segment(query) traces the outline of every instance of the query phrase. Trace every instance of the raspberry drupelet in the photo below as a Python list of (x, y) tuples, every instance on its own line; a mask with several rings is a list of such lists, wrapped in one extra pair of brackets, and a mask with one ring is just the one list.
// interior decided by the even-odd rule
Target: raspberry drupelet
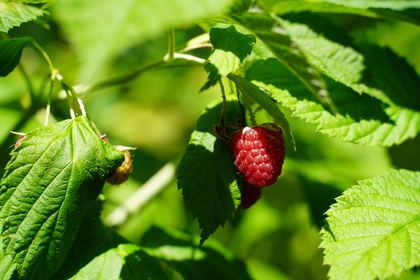
[(285, 141), (281, 130), (273, 130), (257, 126), (255, 127), (245, 127), (243, 130), (235, 132), (232, 136), (231, 148), (234, 154), (234, 162), (244, 178), (247, 182), (256, 187), (265, 187), (274, 184), (282, 171), (282, 167), (285, 155)]

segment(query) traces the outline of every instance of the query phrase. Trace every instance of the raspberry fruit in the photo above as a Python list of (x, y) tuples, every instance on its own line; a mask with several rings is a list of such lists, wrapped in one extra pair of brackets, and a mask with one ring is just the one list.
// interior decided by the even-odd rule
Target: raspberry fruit
[(243, 181), (242, 185), (241, 198), (241, 202), (238, 208), (243, 209), (247, 209), (253, 205), (261, 198), (262, 192), (262, 188), (254, 187), (244, 180)]
[(132, 162), (134, 160), (132, 160), (130, 152), (127, 150), (122, 150), (123, 153), (125, 157), (125, 161), (123, 162), (121, 166), (116, 169), (112, 176), (106, 179), (107, 182), (113, 185), (119, 185), (127, 181), (133, 169)]
[(285, 141), (281, 129), (274, 125), (260, 125), (262, 126), (250, 127), (246, 127), (242, 130), (235, 132), (231, 138), (231, 148), (233, 151), (235, 164), (246, 181), (250, 184), (256, 187), (265, 187), (274, 184), (281, 173), (285, 154)]

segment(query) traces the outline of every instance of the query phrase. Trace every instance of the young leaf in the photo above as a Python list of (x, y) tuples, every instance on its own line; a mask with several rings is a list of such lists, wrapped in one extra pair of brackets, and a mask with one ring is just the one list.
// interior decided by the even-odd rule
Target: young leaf
[(115, 248), (107, 251), (101, 254), (94, 259), (69, 280), (88, 280), (92, 279), (105, 280), (116, 280), (120, 279), (120, 274), (122, 267), (122, 260), (117, 249)]
[(327, 212), (327, 223), (321, 231), (323, 241), (320, 246), (325, 249), (324, 263), (331, 265), (329, 275), (331, 280), (343, 280), (347, 279), (362, 280), (384, 279), (394, 274), (398, 276), (404, 270), (420, 265), (420, 172), (414, 172), (406, 170), (391, 170), (384, 174), (371, 179), (360, 181), (359, 185), (347, 190)]
[[(178, 172), (178, 187), (182, 192), (186, 206), (191, 209), (194, 218), (198, 218), (199, 225), (202, 229), (201, 238), (201, 245), (219, 226), (223, 226), (227, 220), (232, 218), (240, 202), (240, 191), (237, 181), (237, 171), (233, 163), (233, 156), (229, 146), (226, 142), (218, 138), (212, 133), (212, 126), (220, 121), (221, 104), (220, 105), (208, 109), (200, 118), (197, 124), (197, 130), (192, 133), (189, 145), (179, 165)], [(226, 119), (230, 122), (233, 118), (234, 114), (241, 112), (236, 102), (227, 102), (227, 111), (230, 115)]]
[(389, 146), (400, 143), (409, 138), (415, 137), (420, 129), (420, 111), (398, 106), (389, 106), (382, 103), (378, 100), (366, 95), (360, 95), (342, 84), (326, 78), (327, 83), (330, 90), (331, 97), (337, 105), (340, 113), (333, 116), (323, 108), (300, 81), (283, 65), (273, 58), (268, 60), (255, 62), (248, 71), (246, 77), (256, 85), (272, 93), (272, 98), (293, 110), (293, 115), (303, 118), (307, 121), (316, 125), (319, 132), (348, 141), (365, 145), (374, 145)]
[(19, 64), (23, 49), (28, 45), (34, 41), (31, 37), (24, 37), (20, 38), (7, 39), (0, 41), (0, 77), (4, 77), (14, 70), (15, 67)]
[(252, 97), (265, 111), (273, 117), (275, 121), (285, 132), (289, 137), (293, 145), (296, 149), (295, 141), (290, 129), (289, 124), (286, 118), (283, 113), (273, 101), (270, 97), (268, 97), (266, 93), (262, 91), (256, 86), (247, 80), (243, 78), (238, 76), (234, 76), (235, 81), (237, 82), (244, 91), (246, 93)]
[(27, 138), (21, 141), (19, 146), (12, 151), (12, 158), (6, 167), (6, 171), (1, 182), (0, 197), (0, 221), (2, 225), (3, 247), (5, 255), (11, 255), (16, 264), (19, 275), (28, 279), (49, 279), (62, 264), (74, 240), (81, 222), (89, 207), (99, 194), (104, 184), (105, 180), (124, 160), (123, 154), (108, 143), (100, 139), (91, 127), (86, 117), (79, 117), (73, 120), (68, 120), (52, 125), (41, 127), (26, 134)]
[(235, 27), (232, 25), (227, 28), (212, 28), (210, 31), (210, 40), (214, 48), (214, 52), (209, 57), (205, 66), (206, 71), (210, 73), (209, 79), (205, 86), (199, 91), (202, 91), (216, 84), (217, 80), (215, 81), (214, 77), (225, 77), (239, 69), (240, 66), (245, 57), (251, 53), (253, 44), (256, 41), (254, 36), (243, 34), (237, 31)]
[(303, 53), (299, 48), (292, 40), (286, 30), (283, 28), (281, 19), (265, 10), (256, 3), (256, 1), (252, 1), (251, 5), (247, 11), (241, 13), (237, 12), (230, 15), (234, 20), (254, 33), (270, 50), (277, 58), (293, 72), (322, 103), (328, 105), (333, 112), (336, 112), (336, 106), (330, 97), (325, 83), (318, 71), (313, 68)]
[(180, 273), (185, 280), (194, 280), (233, 279), (250, 280), (251, 278), (247, 272), (244, 264), (239, 260), (227, 249), (221, 244), (214, 239), (209, 238), (203, 246), (197, 248), (196, 245), (201, 238), (197, 235), (192, 235), (170, 228), (162, 228), (154, 226), (145, 233), (141, 241), (142, 249), (151, 255), (163, 261), (169, 266)]
[(214, 52), (209, 57), (205, 66), (205, 70), (210, 73), (209, 78), (207, 82), (200, 91), (207, 89), (211, 86), (215, 85), (219, 79), (233, 73), (238, 70), (245, 57), (251, 53), (253, 44), (256, 41), (254, 36), (248, 34), (248, 36), (237, 31), (235, 27), (232, 25), (227, 28), (212, 28), (210, 31), (210, 40), (214, 48)]
[[(43, 16), (44, 12), (40, 9), (36, 7), (19, 3), (19, 1), (0, 1), (0, 32), (8, 32), (11, 28), (15, 26), (19, 26), (23, 23), (36, 19), (38, 17)], [(29, 0), (24, 2), (30, 2)]]

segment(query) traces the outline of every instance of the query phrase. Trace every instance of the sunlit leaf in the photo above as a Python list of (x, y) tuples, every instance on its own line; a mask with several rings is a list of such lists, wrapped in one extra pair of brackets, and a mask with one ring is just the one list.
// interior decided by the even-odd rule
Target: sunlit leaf
[(6, 167), (6, 171), (1, 182), (0, 197), (0, 221), (2, 225), (3, 247), (5, 255), (10, 255), (16, 264), (19, 275), (31, 279), (48, 279), (61, 266), (76, 236), (81, 222), (89, 207), (99, 194), (107, 177), (125, 160), (123, 154), (108, 143), (100, 139), (91, 127), (86, 117), (79, 117), (73, 120), (66, 120), (56, 124), (38, 128), (26, 134), (27, 138), (23, 139), (18, 147), (12, 151), (12, 158)]
[(243, 11), (230, 14), (233, 19), (256, 35), (257, 38), (263, 42), (266, 46), (274, 55), (278, 59), (298, 77), (303, 83), (314, 95), (318, 99), (329, 107), (334, 112), (336, 112), (336, 107), (329, 95), (325, 82), (318, 71), (311, 66), (304, 54), (295, 43), (283, 26), (282, 20), (273, 14), (265, 10), (252, 1), (251, 5), (246, 12)]
[(331, 280), (364, 280), (383, 279), (394, 274), (398, 276), (402, 271), (420, 265), (420, 172), (413, 172), (405, 170), (392, 170), (384, 174), (371, 179), (360, 181), (359, 185), (347, 190), (327, 212), (327, 224), (321, 232), (323, 241), (321, 247), (325, 249), (324, 263), (331, 265), (329, 275)]
[(0, 280), (7, 280), (11, 279), (12, 276), (16, 269), (16, 265), (17, 266), (13, 261), (12, 257), (9, 255), (6, 256), (6, 257), (1, 260), (0, 261)]
[(415, 0), (358, 0), (314, 0), (317, 2), (327, 2), (341, 5), (349, 7), (359, 8), (363, 9), (370, 8), (380, 8), (396, 10), (402, 10), (412, 8), (420, 8), (420, 2)]
[(119, 279), (120, 274), (122, 267), (122, 260), (117, 249), (111, 249), (99, 255), (94, 259), (86, 266), (70, 279), (73, 280), (88, 280), (92, 279), (105, 280), (115, 280)]
[(403, 11), (396, 11), (385, 8), (363, 8), (346, 6), (346, 3), (342, 0), (340, 4), (336, 3), (336, 4), (327, 2), (306, 0), (286, 0), (288, 1), (281, 0), (271, 6), (274, 12), (279, 14), (298, 13), (307, 11), (317, 13), (325, 13), (346, 14), (357, 15), (361, 16), (381, 19), (398, 20), (405, 21), (419, 25), (420, 25), (420, 14), (413, 9), (414, 14)]
[(38, 17), (43, 16), (44, 12), (40, 9), (36, 7), (20, 3), (16, 3), (17, 1), (7, 1), (5, 2), (0, 0), (0, 32), (7, 32), (15, 26), (19, 26), (23, 23), (36, 19)]
[(365, 145), (374, 145), (389, 146), (400, 143), (410, 138), (415, 137), (420, 129), (420, 111), (398, 106), (389, 106), (367, 95), (360, 95), (349, 88), (328, 78), (326, 80), (330, 91), (331, 97), (337, 105), (340, 114), (333, 115), (326, 111), (299, 80), (291, 72), (274, 58), (254, 63), (247, 73), (247, 78), (256, 85), (272, 93), (272, 98), (293, 110), (293, 115), (304, 119), (308, 122), (317, 125), (317, 131), (331, 136), (338, 137), (344, 141), (348, 141)]

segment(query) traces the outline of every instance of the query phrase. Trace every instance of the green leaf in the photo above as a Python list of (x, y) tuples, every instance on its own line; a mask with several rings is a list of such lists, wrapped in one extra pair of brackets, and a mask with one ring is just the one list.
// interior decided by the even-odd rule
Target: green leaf
[(0, 261), (0, 280), (7, 280), (11, 279), (16, 269), (16, 265), (13, 261), (12, 257), (9, 255), (8, 255)]
[(114, 231), (104, 226), (100, 219), (100, 213), (102, 209), (102, 201), (98, 199), (90, 207), (87, 214), (83, 219), (74, 242), (66, 258), (65, 262), (54, 275), (51, 280), (69, 279), (79, 272), (84, 267), (91, 262), (94, 258), (111, 249), (116, 247), (121, 243), (127, 243), (127, 241), (121, 237)]
[[(351, 38), (345, 38), (344, 31), (337, 27), (333, 28), (331, 22), (324, 19), (318, 16), (305, 13), (286, 17), (292, 21), (283, 21), (284, 27), (291, 35), (293, 39), (300, 47), (312, 64), (319, 68), (321, 72), (335, 80), (340, 82), (350, 87), (355, 91), (361, 94), (366, 93), (390, 105), (395, 105), (394, 99), (399, 99), (399, 95), (407, 95), (417, 100), (419, 99), (416, 88), (418, 85), (419, 78), (413, 69), (402, 59), (397, 59), (396, 55), (389, 51), (385, 51), (380, 48), (366, 45), (365, 52), (358, 51), (356, 46), (352, 43)], [(383, 79), (376, 79), (377, 75), (384, 76), (391, 80), (385, 84), (393, 86), (389, 87), (382, 86)], [(404, 78), (400, 72), (400, 68), (410, 78)], [(407, 86), (399, 87), (402, 83), (407, 83)], [(375, 80), (381, 87), (375, 86)], [(397, 105), (404, 105), (396, 102)], [(404, 91), (409, 88), (409, 92)]]
[(262, 91), (256, 86), (247, 80), (243, 78), (238, 76), (234, 76), (235, 81), (239, 84), (241, 88), (259, 104), (265, 111), (273, 117), (275, 121), (285, 132), (289, 137), (293, 145), (296, 149), (296, 144), (293, 136), (290, 129), (289, 124), (284, 114), (268, 95)]
[(159, 36), (170, 26), (179, 27), (189, 23), (198, 18), (223, 13), (231, 4), (234, 0), (170, 0), (140, 1), (123, 0), (119, 1), (103, 0), (92, 0), (88, 1), (82, 0), (57, 0), (52, 7), (53, 15), (67, 35), (67, 39), (72, 43), (81, 63), (80, 78), (81, 82), (88, 83), (101, 78), (106, 70), (117, 56), (131, 47), (153, 37)]
[[(36, 19), (36, 18), (44, 15), (44, 12), (40, 9), (36, 7), (28, 5), (21, 4), (16, 2), (20, 1), (10, 1), (5, 2), (0, 0), (0, 32), (8, 32), (11, 28), (15, 26), (19, 26), (23, 23)], [(9, 4), (8, 2), (13, 2)]]
[(170, 228), (163, 228), (152, 226), (144, 235), (141, 240), (142, 248), (151, 255), (165, 262), (169, 266), (180, 273), (185, 280), (191, 280), (236, 279), (249, 280), (251, 278), (247, 272), (244, 264), (239, 260), (226, 248), (216, 240), (212, 238), (208, 239), (204, 245), (198, 248), (195, 246), (200, 239), (199, 235), (192, 235)]
[(121, 274), (121, 279), (128, 279), (161, 280), (168, 279), (159, 262), (158, 259), (151, 256), (147, 253), (142, 248), (137, 245), (133, 244), (121, 244), (118, 248), (118, 252), (124, 261), (124, 265)]
[(118, 280), (119, 278), (122, 267), (122, 260), (117, 249), (114, 248), (105, 252), (101, 254), (95, 258), (86, 266), (70, 279), (73, 280), (88, 280), (92, 279), (103, 280)]
[(237, 31), (235, 27), (232, 25), (226, 28), (212, 28), (210, 31), (210, 40), (214, 48), (214, 52), (210, 56), (206, 62), (205, 69), (209, 74), (209, 79), (200, 91), (203, 91), (216, 84), (221, 77), (225, 77), (230, 74), (233, 73), (239, 69), (246, 56), (251, 53), (253, 44), (256, 42), (255, 37), (249, 34), (243, 34)]
[(6, 167), (6, 171), (1, 183), (0, 196), (0, 221), (3, 226), (2, 230), (4, 254), (12, 256), (13, 262), (17, 264), (17, 270), (20, 276), (29, 279), (50, 278), (63, 262), (76, 236), (80, 224), (89, 207), (99, 194), (104, 184), (105, 180), (124, 160), (123, 154), (108, 143), (99, 138), (91, 127), (86, 117), (79, 117), (73, 120), (68, 120), (52, 125), (41, 127), (26, 134), (27, 138), (22, 141), (19, 146), (12, 151), (12, 158)]
[[(212, 131), (212, 126), (220, 121), (221, 104), (219, 104), (212, 108), (208, 108), (201, 116), (197, 124), (197, 130), (192, 133), (190, 142), (186, 151), (179, 165), (178, 172), (178, 188), (182, 190), (184, 201), (187, 207), (191, 209), (194, 218), (198, 218), (199, 225), (202, 230), (201, 237), (201, 245), (219, 226), (223, 226), (225, 222), (233, 217), (240, 202), (240, 190), (237, 181), (237, 170), (233, 164), (233, 154), (228, 144), (214, 135)], [(227, 102), (227, 111), (230, 115), (225, 119), (232, 122), (234, 114), (241, 113), (238, 102)]]
[(420, 2), (415, 0), (314, 0), (317, 2), (325, 2), (337, 4), (345, 6), (363, 9), (372, 8), (381, 8), (395, 10), (403, 10), (411, 8), (420, 8)]
[(324, 263), (331, 265), (329, 275), (331, 280), (345, 280), (353, 279), (358, 280), (383, 279), (394, 274), (398, 276), (402, 272), (420, 264), (420, 173), (404, 170), (390, 170), (384, 174), (371, 179), (360, 181), (359, 185), (347, 190), (327, 212), (327, 224), (321, 232), (323, 241), (320, 246), (325, 249)]
[(373, 79), (381, 90), (385, 93), (392, 103), (402, 107), (420, 111), (420, 97), (419, 93), (420, 87), (420, 78), (414, 69), (407, 62), (404, 58), (399, 57), (388, 48), (381, 48), (377, 46), (368, 44), (364, 44), (360, 46), (365, 56), (366, 65), (372, 74)]
[(259, 6), (253, 1), (249, 9), (244, 13), (235, 13), (229, 14), (233, 19), (246, 28), (254, 33), (258, 39), (262, 41), (277, 58), (293, 72), (322, 103), (328, 105), (333, 112), (336, 112), (336, 107), (329, 95), (325, 82), (319, 73), (308, 61), (304, 54), (293, 41), (283, 26), (282, 20), (273, 14), (268, 12)]
[(411, 14), (404, 11), (395, 11), (387, 9), (373, 8), (364, 9), (362, 8), (357, 8), (325, 2), (316, 2), (308, 0), (282, 0), (271, 6), (272, 10), (278, 14), (298, 13), (308, 11), (316, 13), (326, 13), (345, 14), (349, 14), (381, 19), (396, 20), (406, 21), (415, 24), (420, 25), (420, 16), (417, 10), (412, 10), (416, 14)]
[(4, 77), (14, 70), (19, 63), (21, 58), (22, 52), (25, 47), (34, 41), (31, 37), (24, 37), (18, 38), (8, 39), (0, 41), (0, 77)]
[(374, 145), (389, 146), (400, 143), (416, 135), (420, 129), (420, 112), (411, 109), (398, 106), (389, 106), (367, 95), (360, 95), (344, 85), (326, 77), (327, 84), (330, 90), (331, 97), (337, 105), (340, 113), (334, 116), (325, 110), (300, 81), (283, 65), (274, 59), (269, 59), (254, 63), (247, 73), (247, 79), (267, 91), (272, 93), (272, 98), (293, 111), (293, 116), (298, 116), (313, 124), (317, 125), (317, 130), (322, 133), (339, 138), (343, 140), (365, 145)]

